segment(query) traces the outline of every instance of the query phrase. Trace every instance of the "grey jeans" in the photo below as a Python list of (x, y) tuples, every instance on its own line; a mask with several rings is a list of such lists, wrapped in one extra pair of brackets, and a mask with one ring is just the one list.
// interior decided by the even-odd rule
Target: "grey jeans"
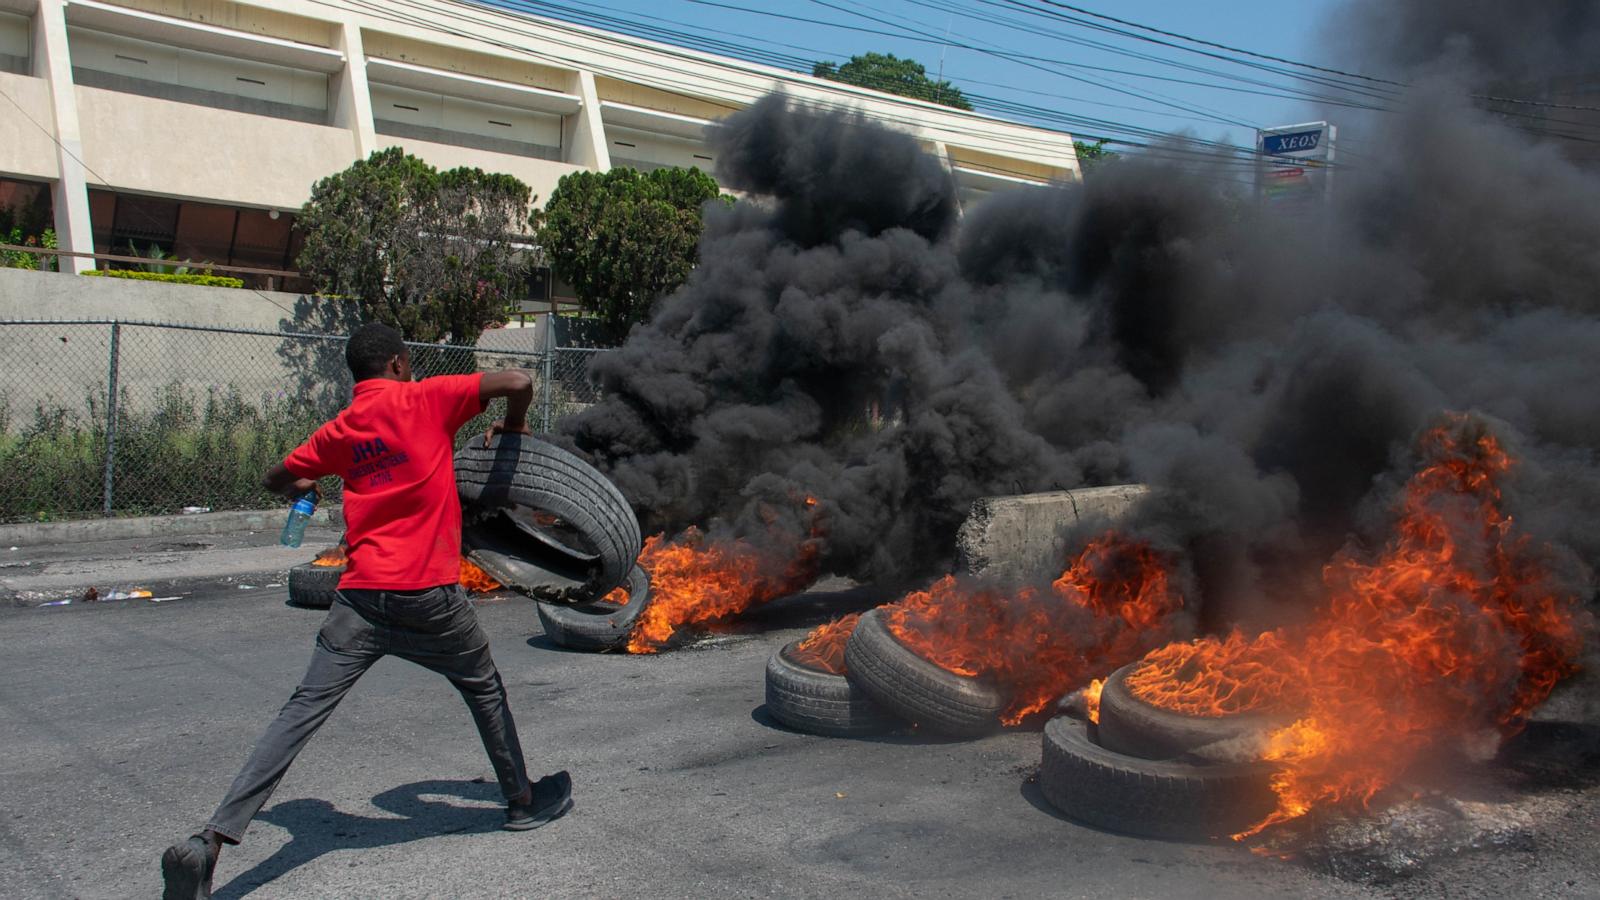
[(438, 672), (450, 680), (467, 702), (503, 793), (509, 799), (520, 795), (529, 786), (523, 755), (503, 685), (490, 653), (487, 639), (459, 584), (418, 591), (341, 590), (319, 633), (309, 667), (300, 685), (261, 738), (207, 827), (235, 844), (270, 796), (293, 760), (358, 679), (378, 659), (391, 654)]

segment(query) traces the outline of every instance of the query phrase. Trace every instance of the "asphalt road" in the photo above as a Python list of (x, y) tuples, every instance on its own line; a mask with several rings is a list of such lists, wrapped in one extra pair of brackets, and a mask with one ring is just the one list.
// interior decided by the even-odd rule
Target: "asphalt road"
[[(574, 773), (576, 810), (548, 828), (521, 834), (500, 832), (497, 790), (463, 704), (443, 680), (398, 660), (384, 660), (365, 677), (295, 764), (241, 846), (225, 853), (216, 881), (218, 897), (1195, 897), (1374, 896), (1377, 890), (1317, 874), (1294, 862), (1258, 857), (1233, 846), (1197, 846), (1127, 838), (1078, 826), (1048, 811), (1029, 780), (1039, 758), (1039, 734), (1019, 731), (959, 744), (908, 738), (841, 740), (800, 735), (772, 724), (763, 714), (763, 665), (770, 652), (824, 616), (828, 599), (808, 596), (756, 616), (746, 630), (650, 658), (567, 653), (544, 642), (529, 600), (502, 598), (480, 603), (535, 774), (566, 767)], [(282, 588), (243, 591), (225, 583), (177, 601), (0, 610), (0, 735), (0, 883), (7, 898), (158, 896), (160, 850), (204, 822), (256, 738), (301, 674), (322, 614), (285, 607)], [(1526, 865), (1493, 885), (1493, 868), (1473, 871), (1482, 895), (1524, 893)], [(830, 605), (858, 607), (874, 598), (858, 592)]]

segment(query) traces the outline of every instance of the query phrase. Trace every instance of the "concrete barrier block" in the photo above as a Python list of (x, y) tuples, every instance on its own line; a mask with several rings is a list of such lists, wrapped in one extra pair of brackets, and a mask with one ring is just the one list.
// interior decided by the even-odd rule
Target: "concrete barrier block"
[(968, 574), (1020, 580), (1059, 575), (1066, 559), (1061, 533), (1078, 525), (1102, 522), (1109, 527), (1126, 515), (1150, 490), (1143, 484), (1130, 484), (977, 499), (957, 536), (957, 569)]

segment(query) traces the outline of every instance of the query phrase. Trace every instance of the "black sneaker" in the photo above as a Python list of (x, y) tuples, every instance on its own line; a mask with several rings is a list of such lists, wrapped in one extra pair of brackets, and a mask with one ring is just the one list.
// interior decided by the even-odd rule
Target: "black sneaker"
[(513, 831), (531, 830), (542, 826), (562, 816), (574, 806), (571, 796), (571, 777), (565, 770), (543, 777), (533, 784), (530, 801), (525, 805), (516, 801), (508, 803), (504, 828)]
[(201, 835), (194, 835), (183, 842), (172, 845), (162, 854), (161, 865), (165, 886), (162, 900), (210, 900), (214, 863), (211, 846)]

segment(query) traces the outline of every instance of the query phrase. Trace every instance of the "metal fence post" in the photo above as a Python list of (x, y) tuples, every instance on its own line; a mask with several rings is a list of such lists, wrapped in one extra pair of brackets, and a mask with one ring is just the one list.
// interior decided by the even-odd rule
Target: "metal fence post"
[(112, 320), (111, 327), (108, 374), (107, 430), (103, 487), (103, 514), (108, 517), (113, 513), (115, 452), (118, 421), (118, 384), (120, 357), (120, 321)]
[(543, 378), (541, 421), (541, 433), (549, 433), (551, 426), (551, 384), (553, 373), (554, 345), (554, 324), (553, 317), (547, 317), (547, 327), (545, 331), (544, 369)]

